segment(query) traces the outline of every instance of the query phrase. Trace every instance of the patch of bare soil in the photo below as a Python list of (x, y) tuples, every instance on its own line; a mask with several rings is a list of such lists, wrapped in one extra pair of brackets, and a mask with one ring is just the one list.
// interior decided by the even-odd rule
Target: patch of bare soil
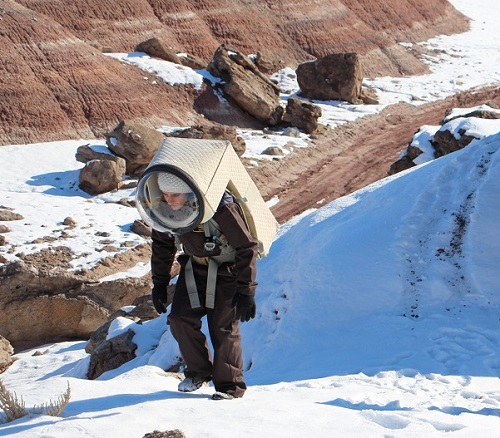
[(36, 266), (39, 271), (49, 272), (56, 267), (62, 268), (66, 270), (70, 269), (70, 263), (73, 257), (73, 253), (68, 247), (62, 246), (47, 248), (43, 249), (37, 253), (26, 255), (21, 255), (22, 260), (26, 263), (30, 265)]
[(263, 162), (260, 167), (250, 170), (252, 177), (266, 200), (277, 195), (281, 201), (271, 209), (281, 224), (310, 208), (318, 208), (318, 202), (326, 203), (355, 191), (387, 176), (391, 164), (396, 161), (421, 126), (426, 125), (439, 125), (448, 109), (463, 107), (470, 107), (486, 103), (498, 107), (500, 103), (500, 86), (490, 86), (461, 93), (442, 100), (418, 106), (399, 104), (388, 106), (379, 114), (365, 117), (345, 124), (333, 130), (325, 129), (317, 135), (313, 145), (296, 151), (293, 156), (277, 161)]
[[(103, 257), (94, 266), (89, 269), (82, 269), (74, 273), (84, 278), (86, 282), (90, 282), (97, 281), (101, 278), (119, 272), (126, 271), (141, 262), (146, 262), (150, 259), (151, 253), (150, 245), (147, 243), (131, 247), (128, 251), (116, 253), (112, 256)], [(66, 271), (71, 271), (71, 263), (76, 257), (69, 247), (63, 246), (53, 246), (28, 255), (22, 254), (18, 254), (21, 260), (29, 266), (35, 267), (39, 272), (43, 273), (54, 272), (57, 268)]]

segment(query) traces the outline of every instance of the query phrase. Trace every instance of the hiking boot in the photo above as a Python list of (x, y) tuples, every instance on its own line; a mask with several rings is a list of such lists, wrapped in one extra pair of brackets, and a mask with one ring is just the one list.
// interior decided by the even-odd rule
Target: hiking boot
[(234, 396), (228, 393), (220, 392), (218, 391), (213, 394), (211, 398), (213, 400), (231, 400), (235, 397)]
[(183, 392), (191, 392), (195, 391), (200, 388), (203, 384), (205, 380), (204, 379), (200, 377), (195, 376), (193, 377), (187, 377), (179, 383), (178, 387), (178, 391)]

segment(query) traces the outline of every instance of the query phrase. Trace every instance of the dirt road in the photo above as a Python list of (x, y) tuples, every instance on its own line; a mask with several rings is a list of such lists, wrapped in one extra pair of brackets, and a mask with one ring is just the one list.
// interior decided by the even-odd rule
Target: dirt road
[(310, 208), (318, 208), (318, 202), (326, 203), (356, 190), (387, 176), (391, 164), (397, 160), (400, 154), (407, 146), (416, 131), (423, 125), (438, 125), (445, 115), (446, 110), (458, 107), (471, 107), (486, 103), (496, 107), (500, 106), (500, 86), (492, 86), (461, 93), (439, 101), (417, 106), (402, 104), (388, 106), (379, 114), (365, 117), (345, 124), (333, 130), (325, 130), (318, 134), (314, 144), (304, 149), (297, 149), (293, 155), (279, 161), (263, 162), (259, 168), (250, 171), (265, 200), (277, 195), (281, 201), (271, 209), (281, 224)]

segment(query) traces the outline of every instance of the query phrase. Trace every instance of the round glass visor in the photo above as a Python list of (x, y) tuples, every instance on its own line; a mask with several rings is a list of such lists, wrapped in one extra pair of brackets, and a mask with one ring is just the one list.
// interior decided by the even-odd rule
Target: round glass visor
[(178, 176), (168, 172), (160, 171), (156, 171), (144, 175), (141, 179), (137, 188), (136, 197), (137, 208), (144, 221), (150, 226), (158, 231), (176, 234), (181, 234), (190, 231), (196, 227), (201, 220), (201, 215), (200, 204), (194, 190), (190, 184)]

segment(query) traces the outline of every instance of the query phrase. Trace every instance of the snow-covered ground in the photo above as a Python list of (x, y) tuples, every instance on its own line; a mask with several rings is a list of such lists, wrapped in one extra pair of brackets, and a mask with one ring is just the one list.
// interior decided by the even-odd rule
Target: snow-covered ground
[[(141, 437), (154, 430), (182, 429), (187, 437), (341, 437), (497, 437), (500, 432), (500, 263), (498, 224), (500, 213), (500, 121), (463, 120), (452, 122), (456, 128), (465, 126), (480, 137), (463, 150), (433, 161), (421, 157), (421, 166), (378, 182), (320, 208), (305, 212), (283, 226), (269, 256), (258, 263), (257, 318), (242, 325), (246, 378), (249, 388), (243, 399), (219, 402), (208, 400), (214, 389), (208, 386), (192, 394), (177, 393), (177, 380), (163, 372), (179, 354), (165, 323), (165, 314), (140, 326), (122, 318), (114, 321), (110, 336), (132, 327), (138, 347), (137, 359), (90, 382), (84, 378), (89, 359), (84, 350), (86, 342), (70, 342), (39, 346), (40, 355), (33, 355), (34, 350), (18, 353), (16, 362), (0, 377), (6, 387), (23, 397), (28, 408), (55, 399), (71, 385), (71, 401), (60, 417), (33, 415), (0, 426), (0, 436), (39, 437)], [(106, 240), (142, 242), (128, 227), (139, 216), (135, 210), (112, 202), (135, 195), (131, 189), (93, 198), (78, 189), (78, 170), (83, 166), (74, 159), (76, 148), (88, 140), (29, 145), (13, 145), (0, 148), (0, 203), (22, 214), (25, 220), (6, 222), (10, 230), (0, 254), (13, 261), (17, 252), (31, 253), (52, 243), (33, 243), (37, 238), (61, 236), (63, 219), (70, 215), (78, 225), (62, 243), (75, 252), (74, 268), (89, 266), (102, 256), (96, 230), (110, 233)], [(492, 0), (452, 0), (452, 4), (473, 19), (471, 33), (434, 39), (426, 43), (444, 51), (432, 62), (430, 75), (411, 78), (376, 78), (370, 82), (380, 90), (381, 106), (346, 105), (339, 102), (323, 103), (325, 122), (333, 125), (381, 109), (384, 105), (416, 96), (422, 100), (441, 98), (465, 88), (500, 82), (498, 15), (500, 4)], [(255, 159), (275, 138), (261, 138), (246, 144)], [(424, 149), (437, 127), (426, 127), (414, 141)], [(149, 267), (139, 266), (127, 275), (143, 275)], [(300, 147), (307, 147), (307, 137), (300, 139)]]

